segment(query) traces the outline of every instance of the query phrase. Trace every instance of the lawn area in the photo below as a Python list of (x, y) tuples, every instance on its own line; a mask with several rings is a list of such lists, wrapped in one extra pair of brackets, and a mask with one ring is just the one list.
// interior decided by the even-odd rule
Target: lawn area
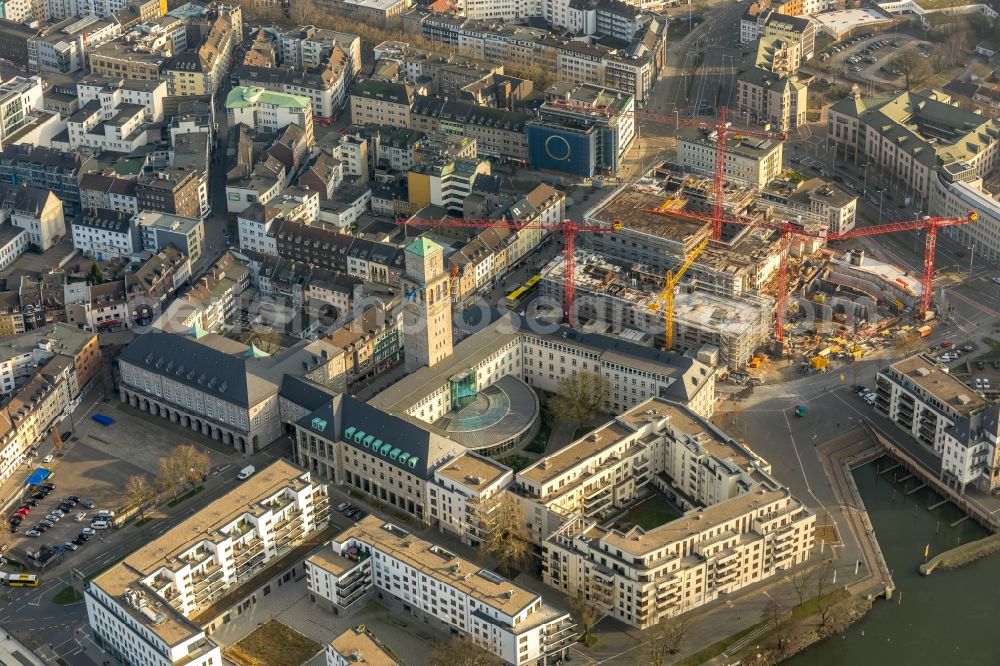
[(59, 605), (65, 605), (81, 601), (83, 600), (83, 595), (74, 587), (70, 586), (66, 586), (55, 595), (53, 599), (53, 602)]
[(707, 647), (689, 656), (678, 663), (677, 666), (698, 666), (707, 662), (721, 655), (727, 648), (757, 629), (762, 623), (751, 626), (729, 637)]
[(317, 654), (321, 649), (320, 645), (278, 621), (271, 620), (225, 651), (225, 657), (242, 666), (300, 666)]
[(632, 508), (623, 519), (634, 526), (638, 526), (646, 530), (658, 527), (679, 517), (678, 513), (659, 493), (641, 502)]

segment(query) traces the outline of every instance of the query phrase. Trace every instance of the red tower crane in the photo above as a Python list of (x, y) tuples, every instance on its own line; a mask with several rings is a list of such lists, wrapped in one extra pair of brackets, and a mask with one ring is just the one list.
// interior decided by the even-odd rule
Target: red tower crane
[(551, 222), (538, 221), (530, 222), (502, 219), (469, 219), (447, 218), (436, 220), (412, 218), (398, 218), (397, 223), (405, 226), (409, 225), (433, 228), (488, 228), (531, 229), (560, 232), (563, 236), (563, 323), (570, 324), (570, 315), (572, 311), (575, 297), (575, 234), (580, 233), (608, 233), (620, 230), (622, 224), (616, 220), (610, 226), (581, 224), (568, 219)]
[(638, 120), (644, 120), (667, 125), (681, 125), (695, 127), (704, 130), (712, 130), (716, 132), (715, 140), (716, 146), (713, 182), (712, 240), (721, 241), (724, 205), (725, 163), (729, 137), (739, 138), (745, 136), (780, 141), (787, 139), (787, 133), (747, 129), (735, 129), (728, 126), (727, 119), (727, 106), (719, 107), (718, 122), (713, 124), (708, 122), (666, 115), (635, 111), (629, 112), (621, 112), (606, 106), (594, 107), (563, 101), (554, 101), (552, 105), (585, 113), (600, 113), (607, 116), (628, 115)]
[[(824, 238), (828, 241), (848, 239), (890, 233), (923, 229), (927, 230), (925, 242), (921, 287), (920, 303), (917, 313), (920, 317), (930, 310), (937, 234), (938, 228), (972, 223), (978, 220), (978, 213), (971, 209), (965, 217), (933, 217), (925, 216), (917, 219), (856, 228), (842, 233), (810, 233), (786, 220), (757, 220), (741, 216), (724, 215), (723, 219), (729, 223), (744, 225), (756, 225), (775, 230), (781, 233), (781, 250), (776, 297), (775, 322), (775, 338), (780, 342), (784, 340), (784, 330), (788, 285), (788, 273), (787, 262), (790, 238), (794, 236), (809, 238)], [(655, 213), (705, 221), (708, 216), (682, 211), (647, 211)]]
[(840, 234), (830, 234), (827, 240), (839, 240), (869, 236), (878, 234), (925, 229), (926, 233), (921, 280), (921, 295), (918, 315), (924, 315), (930, 308), (931, 303), (932, 285), (935, 270), (934, 261), (938, 228), (967, 224), (978, 220), (978, 213), (970, 209), (965, 217), (937, 217), (925, 216), (914, 220), (895, 222), (872, 226), (858, 227)]

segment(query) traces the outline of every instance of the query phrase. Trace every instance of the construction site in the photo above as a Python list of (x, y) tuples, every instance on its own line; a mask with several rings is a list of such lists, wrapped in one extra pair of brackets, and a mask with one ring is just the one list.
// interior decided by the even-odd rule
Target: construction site
[[(641, 262), (617, 262), (607, 257), (578, 249), (575, 256), (575, 305), (577, 319), (592, 328), (596, 325), (609, 332), (619, 334), (630, 330), (642, 333), (644, 339), (658, 347), (665, 347), (667, 317), (660, 299), (666, 283), (664, 272)], [(751, 364), (755, 351), (767, 344), (773, 325), (773, 299), (747, 294), (734, 298), (702, 290), (695, 281), (679, 290), (673, 297), (672, 340), (671, 349), (681, 352), (702, 349), (705, 344), (718, 347), (720, 360), (731, 369), (741, 369)], [(564, 258), (557, 255), (541, 272), (540, 295), (557, 301), (563, 296)]]

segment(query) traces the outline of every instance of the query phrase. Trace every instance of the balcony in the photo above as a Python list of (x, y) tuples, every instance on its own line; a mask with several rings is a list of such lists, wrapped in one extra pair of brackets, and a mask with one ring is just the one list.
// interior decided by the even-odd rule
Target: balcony
[(262, 552), (264, 547), (263, 540), (258, 537), (244, 543), (242, 547), (234, 547), (234, 559), (237, 567), (246, 562), (250, 558)]

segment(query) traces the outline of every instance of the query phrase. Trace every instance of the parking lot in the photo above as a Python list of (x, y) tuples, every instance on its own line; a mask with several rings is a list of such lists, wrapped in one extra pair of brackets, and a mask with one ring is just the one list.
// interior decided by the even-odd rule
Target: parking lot
[[(73, 429), (62, 454), (56, 453), (51, 463), (42, 463), (42, 457), (53, 452), (51, 442), (39, 446), (39, 457), (32, 461), (33, 465), (42, 465), (52, 470), (53, 476), (49, 479), (56, 489), (45, 498), (31, 500), (37, 503), (22, 520), (17, 533), (11, 535), (13, 548), (24, 553), (37, 552), (42, 545), (61, 546), (78, 536), (100, 510), (120, 511), (126, 503), (123, 494), (127, 479), (133, 475), (146, 474), (152, 482), (155, 478), (159, 458), (169, 454), (173, 447), (187, 443), (205, 443), (202, 436), (113, 401), (109, 403), (86, 404), (76, 411), (74, 426), (65, 420), (61, 427)], [(71, 495), (93, 504), (92, 509), (77, 505), (36, 537), (25, 535)], [(235, 457), (204, 447), (214, 465), (225, 464)], [(111, 417), (114, 421), (110, 426), (102, 426), (89, 417), (96, 411)], [(81, 511), (87, 514), (79, 521), (75, 518)], [(90, 549), (84, 543), (79, 550)], [(103, 541), (102, 533), (94, 536)], [(19, 508), (15, 504), (11, 513)]]
[[(905, 81), (903, 76), (891, 73), (889, 63), (896, 52), (905, 47), (925, 45), (929, 48), (930, 44), (907, 34), (897, 33), (871, 35), (863, 39), (853, 39), (847, 42), (833, 45), (817, 55), (820, 61), (833, 72), (852, 75), (880, 81), (902, 87)], [(883, 43), (880, 48), (872, 47), (877, 43)], [(850, 61), (856, 57), (858, 61)]]

